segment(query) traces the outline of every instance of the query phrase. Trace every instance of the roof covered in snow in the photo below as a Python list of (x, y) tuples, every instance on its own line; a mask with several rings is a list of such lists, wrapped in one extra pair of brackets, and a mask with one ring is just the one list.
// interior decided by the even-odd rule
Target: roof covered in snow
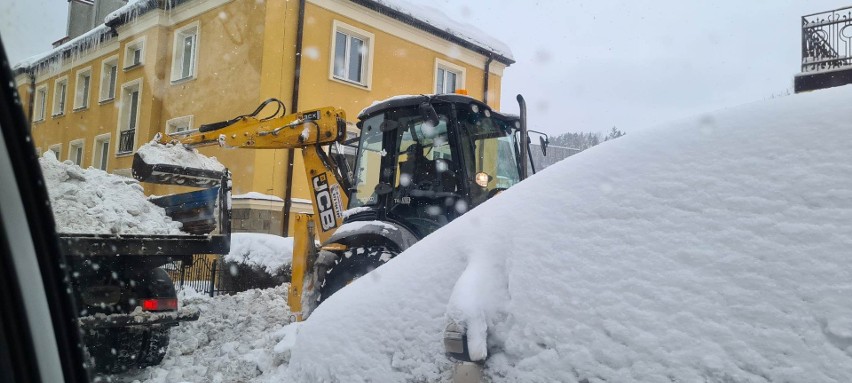
[(508, 45), (472, 25), (453, 20), (437, 8), (409, 3), (405, 0), (350, 0), (353, 2), (396, 19), (437, 36), (445, 39), (482, 54), (507, 65), (515, 63), (511, 50)]
[(87, 50), (95, 48), (117, 36), (116, 28), (146, 13), (159, 7), (172, 7), (189, 0), (178, 0), (166, 1), (161, 3), (157, 0), (129, 0), (126, 4), (106, 16), (103, 23), (89, 31), (66, 42), (48, 51), (27, 58), (15, 65), (13, 69), (18, 73), (27, 69), (49, 67), (55, 65), (59, 65), (62, 58), (71, 57)]

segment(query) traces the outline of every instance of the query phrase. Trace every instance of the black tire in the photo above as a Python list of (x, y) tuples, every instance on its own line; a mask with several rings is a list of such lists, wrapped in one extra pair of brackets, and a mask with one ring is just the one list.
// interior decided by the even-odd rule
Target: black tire
[(84, 340), (90, 354), (94, 360), (94, 370), (98, 373), (103, 373), (110, 374), (123, 372), (130, 369), (138, 366), (141, 353), (144, 335), (142, 332), (132, 331), (128, 329), (100, 329), (93, 330), (86, 334)]
[(367, 246), (367, 247), (348, 249), (327, 272), (323, 284), (320, 289), (320, 296), (318, 302), (321, 303), (326, 299), (356, 279), (379, 267), (398, 254), (397, 250), (384, 246)]
[(153, 329), (145, 334), (146, 336), (142, 346), (142, 352), (139, 361), (139, 366), (144, 367), (159, 365), (165, 356), (169, 344), (170, 328), (161, 328)]

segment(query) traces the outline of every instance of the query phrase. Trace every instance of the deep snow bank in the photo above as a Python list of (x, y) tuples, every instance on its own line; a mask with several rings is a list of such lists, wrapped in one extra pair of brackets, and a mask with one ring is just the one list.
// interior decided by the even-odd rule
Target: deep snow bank
[(281, 364), (285, 357), (270, 352), (282, 335), (281, 330), (289, 321), (289, 311), (286, 305), (288, 283), (272, 289), (247, 291), (230, 296), (219, 296), (212, 298), (189, 289), (180, 291), (179, 300), (184, 307), (201, 309), (199, 321), (184, 322), (171, 330), (171, 338), (166, 356), (160, 365), (142, 370), (124, 379), (149, 383), (196, 382), (246, 382)]
[(146, 199), (142, 188), (136, 180), (112, 174), (93, 168), (83, 169), (69, 161), (59, 162), (51, 151), (47, 151), (39, 160), (50, 197), (58, 232), (63, 233), (134, 234), (185, 234), (180, 231), (181, 223), (173, 221), (165, 213), (164, 209), (153, 204)]
[(389, 263), (331, 297), (300, 328), (291, 348), (290, 364), (262, 377), (266, 381), (446, 381), (451, 364), (444, 355), (441, 335), (450, 316), (474, 328), (487, 327), (487, 376), (495, 381), (718, 381), (755, 382), (852, 381), (852, 182), (852, 86), (741, 106), (630, 135), (578, 154), (543, 171), (441, 229)]

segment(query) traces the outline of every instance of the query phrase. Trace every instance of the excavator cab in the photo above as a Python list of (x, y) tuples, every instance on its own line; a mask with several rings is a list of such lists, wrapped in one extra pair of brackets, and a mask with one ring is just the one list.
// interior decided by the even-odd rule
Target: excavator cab
[(422, 96), (398, 97), (378, 104), (363, 111), (357, 124), (361, 132), (354, 170), (354, 181), (350, 196), (349, 209), (360, 213), (351, 215), (345, 222), (372, 219), (394, 222), (408, 229), (419, 239), (433, 232), (450, 221), (516, 183), (522, 179), (519, 142), (520, 128), (519, 118), (498, 113), (479, 101), (462, 95)]

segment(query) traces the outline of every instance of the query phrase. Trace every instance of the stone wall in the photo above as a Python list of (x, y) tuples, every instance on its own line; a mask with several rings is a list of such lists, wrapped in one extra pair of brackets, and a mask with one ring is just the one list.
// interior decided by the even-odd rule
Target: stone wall
[(252, 199), (233, 199), (232, 204), (232, 232), (247, 232), (264, 233), (278, 235), (283, 235), (284, 231), (284, 201), (276, 201)]

